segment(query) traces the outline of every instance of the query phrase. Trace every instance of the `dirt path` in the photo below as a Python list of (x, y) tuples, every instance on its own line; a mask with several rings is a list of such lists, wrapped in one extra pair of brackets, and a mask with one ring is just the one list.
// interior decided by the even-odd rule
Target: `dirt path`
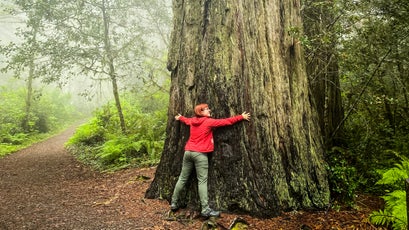
[[(185, 223), (164, 220), (164, 215), (169, 207), (166, 201), (144, 199), (144, 194), (154, 176), (155, 168), (131, 169), (118, 172), (101, 174), (92, 170), (76, 161), (64, 148), (64, 144), (73, 133), (74, 127), (61, 134), (13, 154), (0, 159), (0, 230), (39, 229), (86, 229), (92, 230), (111, 229), (199, 229), (202, 224), (202, 220), (197, 218)], [(368, 224), (366, 218), (371, 209), (365, 207), (368, 200), (361, 211), (327, 212), (318, 212), (310, 213), (304, 212), (288, 213), (276, 218), (268, 219), (258, 219), (247, 216), (240, 216), (249, 222), (251, 229), (359, 229), (377, 229)], [(223, 213), (218, 222), (227, 228), (237, 215)]]
[[(154, 169), (141, 169), (125, 170), (118, 173), (108, 174), (101, 174), (92, 170), (76, 161), (64, 148), (64, 144), (73, 133), (74, 127), (59, 135), (8, 156), (0, 159), (0, 229), (133, 229), (165, 229), (168, 223), (161, 223), (162, 215), (167, 206), (166, 202), (152, 200), (144, 201), (143, 194), (151, 180), (138, 180), (143, 177), (153, 178)], [(155, 210), (155, 206), (159, 209), (150, 214), (142, 211), (150, 205), (149, 211)], [(170, 223), (177, 229), (177, 223)]]

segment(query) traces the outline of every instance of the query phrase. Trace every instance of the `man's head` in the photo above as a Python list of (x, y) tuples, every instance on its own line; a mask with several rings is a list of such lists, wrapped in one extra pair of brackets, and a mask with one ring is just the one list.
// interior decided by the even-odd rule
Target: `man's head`
[(207, 104), (200, 104), (195, 106), (194, 112), (197, 117), (201, 117), (203, 116), (208, 117), (212, 116), (210, 114), (211, 110), (209, 108)]

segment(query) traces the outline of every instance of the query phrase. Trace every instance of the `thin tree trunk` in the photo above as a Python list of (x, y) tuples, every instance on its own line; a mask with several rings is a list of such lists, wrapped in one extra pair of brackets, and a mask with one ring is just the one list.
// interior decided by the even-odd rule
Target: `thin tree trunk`
[(123, 115), (121, 103), (118, 89), (116, 73), (115, 74), (114, 60), (111, 48), (110, 40), (109, 35), (109, 16), (107, 15), (105, 6), (106, 2), (103, 0), (102, 9), (104, 25), (104, 41), (105, 49), (107, 57), (107, 63), (109, 67), (109, 74), (111, 81), (113, 89), (113, 93), (114, 97), (121, 128), (122, 133), (126, 133), (126, 129), (125, 120)]
[(27, 89), (25, 103), (25, 116), (22, 123), (23, 130), (27, 133), (30, 132), (30, 121), (32, 104), (33, 90), (34, 67), (34, 62), (32, 58), (30, 61), (29, 67), (29, 71), (27, 80), (26, 85)]
[[(323, 208), (329, 203), (329, 193), (326, 170), (324, 166), (322, 141), (317, 120), (317, 115), (309, 99), (309, 89), (302, 49), (297, 39), (289, 35), (289, 28), (301, 28), (300, 2), (287, 0), (277, 1), (237, 1), (233, 0), (217, 1), (175, 0), (174, 5), (174, 27), (169, 55), (168, 66), (172, 77), (166, 141), (160, 164), (157, 169), (155, 178), (146, 194), (148, 198), (162, 197), (169, 200), (180, 171), (185, 143), (189, 135), (188, 127), (174, 120), (174, 114), (181, 113), (189, 117), (195, 104), (205, 102), (210, 105), (216, 118), (227, 117), (246, 111), (251, 112), (253, 120), (249, 123), (243, 122), (233, 126), (217, 129), (214, 134), (215, 138), (215, 150), (210, 158), (209, 179), (209, 194), (211, 206), (222, 210), (243, 211), (262, 216), (274, 216), (285, 210), (305, 208)], [(197, 206), (197, 197), (196, 184), (194, 179), (187, 189), (186, 202)]]
[[(35, 71), (35, 66), (34, 62), (35, 58), (35, 51), (31, 52), (31, 56), (29, 58), (29, 69), (28, 76), (26, 84), (27, 88), (27, 92), (25, 102), (25, 116), (22, 122), (22, 126), (23, 130), (27, 133), (31, 131), (30, 122), (32, 106), (33, 94), (33, 82)], [(31, 41), (31, 46), (34, 47), (36, 46), (36, 40), (38, 28), (36, 27), (34, 28), (33, 29), (33, 37)]]

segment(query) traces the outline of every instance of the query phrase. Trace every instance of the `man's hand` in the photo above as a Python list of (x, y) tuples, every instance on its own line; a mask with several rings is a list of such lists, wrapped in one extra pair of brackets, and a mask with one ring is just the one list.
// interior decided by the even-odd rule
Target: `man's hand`
[(242, 115), (244, 120), (250, 121), (250, 113), (244, 112), (240, 115)]
[(175, 120), (179, 120), (182, 115), (181, 114), (177, 114), (175, 117)]

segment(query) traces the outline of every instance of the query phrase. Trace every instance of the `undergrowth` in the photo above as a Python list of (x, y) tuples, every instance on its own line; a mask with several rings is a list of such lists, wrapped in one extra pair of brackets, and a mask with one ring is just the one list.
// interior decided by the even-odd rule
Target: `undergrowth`
[(400, 163), (395, 164), (395, 167), (387, 170), (382, 173), (382, 178), (376, 184), (383, 185), (387, 185), (389, 189), (387, 191), (386, 195), (382, 196), (385, 202), (385, 206), (384, 210), (374, 211), (370, 216), (370, 221), (377, 225), (385, 225), (394, 229), (398, 230), (403, 229), (407, 229), (408, 224), (406, 208), (407, 205), (406, 200), (405, 182), (409, 177), (409, 159), (395, 152), (393, 153), (402, 159)]
[(2, 157), (13, 153), (32, 145), (32, 144), (37, 143), (51, 137), (51, 136), (55, 135), (66, 127), (66, 125), (59, 129), (45, 133), (36, 133), (26, 134), (20, 133), (14, 136), (10, 135), (8, 140), (10, 140), (8, 142), (0, 143), (0, 157)]
[[(75, 133), (66, 144), (66, 147), (81, 161), (101, 171), (113, 171), (130, 167), (143, 167), (155, 165), (159, 162), (164, 143), (165, 136), (166, 114), (167, 107), (165, 103), (156, 103), (136, 102), (131, 98), (126, 98), (123, 104), (123, 109), (126, 120), (127, 131), (124, 134), (119, 127), (119, 120), (117, 115), (115, 106), (108, 104), (95, 112), (94, 117), (85, 124), (79, 127)], [(166, 100), (166, 97), (153, 98), (156, 100)]]

